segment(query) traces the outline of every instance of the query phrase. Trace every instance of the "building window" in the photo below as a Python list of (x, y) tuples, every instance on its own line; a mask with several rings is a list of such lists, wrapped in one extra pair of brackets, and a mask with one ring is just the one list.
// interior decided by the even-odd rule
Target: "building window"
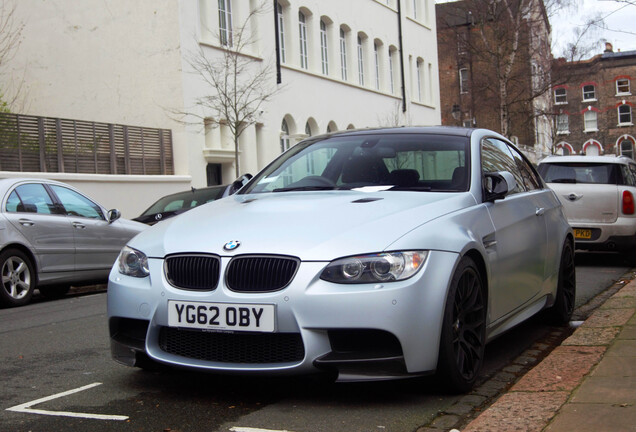
[(624, 125), (632, 125), (632, 119), (631, 106), (626, 104), (625, 104), (618, 106), (618, 112), (619, 126)]
[(380, 74), (379, 53), (379, 48), (377, 43), (374, 43), (374, 50), (375, 72), (375, 86), (376, 90), (380, 90)]
[(220, 44), (223, 46), (232, 46), (232, 21), (231, 4), (231, 0), (218, 0), (219, 29), (219, 34)]
[(593, 85), (584, 85), (582, 90), (583, 92), (583, 101), (592, 101), (596, 100), (595, 90), (595, 86)]
[(347, 81), (347, 56), (346, 39), (346, 35), (344, 29), (340, 27), (340, 50), (341, 72), (341, 76), (342, 80)]
[(587, 132), (593, 132), (598, 131), (597, 118), (597, 112), (592, 110), (587, 110), (584, 114), (584, 131)]
[(417, 85), (418, 99), (421, 103), (423, 101), (422, 88), (422, 74), (423, 72), (422, 67), (423, 63), (421, 59), (418, 59), (416, 65)]
[(285, 119), (283, 119), (281, 126), (281, 135), (280, 139), (281, 151), (282, 153), (290, 148), (290, 144), (289, 131), (288, 125)]
[(629, 95), (631, 94), (630, 87), (630, 80), (626, 78), (616, 79), (616, 91), (617, 95)]
[(328, 68), (328, 58), (327, 31), (326, 24), (323, 19), (320, 22), (320, 33), (321, 53), (321, 57), (322, 73), (326, 75), (329, 73)]
[(299, 12), (299, 31), (300, 53), (300, 64), (301, 68), (308, 69), (308, 60), (307, 37), (307, 33), (306, 18), (303, 12)]
[(470, 119), (466, 119), (462, 121), (462, 123), (463, 127), (467, 128), (471, 128), (473, 126), (472, 124), (472, 120)]
[(566, 88), (556, 88), (554, 91), (554, 98), (555, 104), (567, 104), (567, 92)]
[(620, 154), (631, 158), (634, 159), (634, 147), (632, 142), (628, 139), (625, 139), (620, 142)]
[(469, 82), (468, 69), (463, 68), (459, 70), (460, 89), (460, 93), (468, 93), (469, 89)]
[(394, 78), (394, 64), (393, 66), (394, 58), (394, 50), (389, 49), (389, 71), (390, 89), (390, 93), (393, 94), (395, 93)]
[(305, 129), (305, 133), (308, 137), (312, 136), (312, 134), (311, 127), (309, 122), (306, 122)]
[(358, 64), (359, 84), (364, 87), (364, 68), (363, 47), (362, 40), (361, 36), (357, 36), (357, 44)]
[(286, 59), (285, 54), (285, 48), (284, 25), (284, 21), (283, 8), (281, 4), (277, 2), (277, 9), (278, 31), (279, 44), (280, 58), (282, 63), (285, 63)]
[(557, 134), (565, 134), (569, 133), (569, 116), (566, 114), (559, 114), (557, 117)]

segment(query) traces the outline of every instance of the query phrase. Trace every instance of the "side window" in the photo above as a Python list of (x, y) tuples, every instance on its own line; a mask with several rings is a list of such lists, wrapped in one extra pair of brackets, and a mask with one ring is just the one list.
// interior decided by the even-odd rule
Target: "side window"
[[(33, 184), (25, 184), (18, 186), (11, 194), (7, 206), (7, 211), (47, 214), (56, 214), (56, 208), (50, 196), (42, 184)], [(9, 209), (14, 207), (14, 210)]]
[(523, 178), (514, 160), (506, 143), (496, 139), (489, 138), (482, 141), (482, 148), (481, 152), (482, 164), (482, 173), (488, 172), (507, 171), (513, 175), (517, 184), (514, 189), (509, 192), (509, 194), (519, 193), (525, 191)]
[(630, 186), (635, 186), (635, 179), (633, 175), (633, 173), (630, 169), (630, 166), (626, 165), (620, 165), (620, 167), (622, 178), (622, 184)]
[(61, 202), (65, 210), (67, 215), (77, 216), (95, 219), (104, 219), (102, 212), (99, 206), (98, 206), (87, 198), (80, 194), (74, 191), (61, 186), (51, 185), (51, 187)]
[(531, 190), (541, 189), (542, 187), (541, 182), (536, 173), (528, 163), (523, 157), (515, 148), (509, 147), (509, 149), (512, 154), (514, 159), (523, 179), (524, 184), (526, 190), (530, 191)]

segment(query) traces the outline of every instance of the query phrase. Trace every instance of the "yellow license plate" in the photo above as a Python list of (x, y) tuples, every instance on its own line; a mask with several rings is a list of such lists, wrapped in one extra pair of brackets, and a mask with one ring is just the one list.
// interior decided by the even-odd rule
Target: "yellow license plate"
[(592, 235), (592, 231), (589, 229), (574, 229), (574, 234), (576, 239), (591, 239)]

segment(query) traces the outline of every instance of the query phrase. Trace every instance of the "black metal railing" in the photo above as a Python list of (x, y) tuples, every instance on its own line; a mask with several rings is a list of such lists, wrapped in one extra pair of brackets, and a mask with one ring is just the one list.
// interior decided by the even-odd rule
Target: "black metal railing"
[(174, 175), (172, 140), (171, 130), (86, 121), (6, 113), (0, 113), (0, 171), (78, 173), (152, 175)]

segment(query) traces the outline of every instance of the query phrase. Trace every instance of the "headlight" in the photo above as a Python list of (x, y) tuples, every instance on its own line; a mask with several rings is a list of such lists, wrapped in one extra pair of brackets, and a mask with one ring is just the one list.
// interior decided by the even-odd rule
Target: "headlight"
[(404, 252), (395, 252), (349, 257), (336, 260), (330, 263), (325, 269), (321, 275), (321, 279), (331, 282), (338, 283), (370, 283), (396, 281), (404, 280), (409, 278), (416, 274), (423, 265), (428, 255), (428, 251), (408, 251)]
[(125, 275), (142, 278), (149, 275), (148, 260), (146, 255), (142, 252), (132, 248), (125, 246), (120, 253), (118, 260), (119, 272)]

